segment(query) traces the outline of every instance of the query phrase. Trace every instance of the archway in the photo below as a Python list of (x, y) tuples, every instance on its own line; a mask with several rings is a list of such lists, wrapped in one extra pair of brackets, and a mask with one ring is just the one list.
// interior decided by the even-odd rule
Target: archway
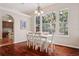
[(8, 15), (3, 16), (2, 19), (2, 44), (12, 44), (14, 41), (14, 20), (12, 16), (7, 14)]

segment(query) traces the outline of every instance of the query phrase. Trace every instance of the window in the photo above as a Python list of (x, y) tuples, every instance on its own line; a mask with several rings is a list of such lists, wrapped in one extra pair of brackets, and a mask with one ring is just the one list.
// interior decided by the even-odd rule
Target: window
[(60, 10), (59, 13), (59, 18), (57, 22), (56, 21), (56, 13), (54, 12), (49, 12), (40, 16), (36, 16), (36, 32), (40, 31), (43, 32), (49, 32), (47, 33), (51, 34), (55, 32), (55, 34), (58, 34), (59, 32), (59, 35), (68, 35), (68, 9), (62, 9), (64, 10)]
[(36, 32), (40, 31), (40, 16), (36, 16)]
[(49, 32), (51, 35), (53, 31), (54, 32), (55, 32), (55, 28), (56, 24), (55, 25), (56, 20), (56, 16), (54, 12), (49, 13), (47, 14), (42, 16), (42, 31), (45, 32)]
[(68, 10), (66, 9), (59, 11), (59, 32), (64, 35), (68, 35)]

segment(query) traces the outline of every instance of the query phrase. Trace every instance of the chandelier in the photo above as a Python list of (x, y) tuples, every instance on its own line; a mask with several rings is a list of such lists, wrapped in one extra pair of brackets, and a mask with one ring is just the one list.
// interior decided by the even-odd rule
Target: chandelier
[(44, 13), (42, 9), (41, 10), (39, 3), (36, 10), (35, 9), (35, 14), (39, 16)]

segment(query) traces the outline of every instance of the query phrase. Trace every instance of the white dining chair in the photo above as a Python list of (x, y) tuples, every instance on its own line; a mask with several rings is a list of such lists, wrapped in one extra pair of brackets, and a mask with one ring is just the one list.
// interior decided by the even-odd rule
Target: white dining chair
[(48, 37), (49, 33), (50, 32), (44, 32), (43, 34), (46, 38), (44, 43), (43, 44), (44, 48), (43, 46), (43, 51), (44, 49), (46, 53), (48, 53), (50, 44), (49, 39), (49, 35)]
[(46, 53), (51, 54), (53, 51), (54, 53), (54, 41), (53, 43), (54, 36), (52, 39), (52, 35), (48, 37), (47, 38), (47, 39), (44, 46), (46, 48), (44, 48), (46, 52)]
[(40, 51), (44, 51), (44, 46), (45, 42), (47, 39), (47, 37), (41, 36), (40, 48)]
[(52, 36), (49, 36), (47, 40), (47, 41), (49, 45), (47, 49), (48, 49), (48, 52), (49, 54), (53, 52), (52, 45), (53, 45), (53, 41)]
[(34, 38), (34, 42), (35, 50), (37, 50), (39, 48), (41, 39), (41, 33), (35, 33)]
[(28, 32), (27, 35), (27, 46), (31, 47), (33, 43), (33, 33), (32, 32)]
[(45, 51), (43, 49), (44, 43), (47, 37), (42, 36), (41, 33), (35, 33), (34, 38), (34, 45), (33, 45), (35, 49), (35, 50), (39, 50), (37, 49), (40, 48), (40, 51)]

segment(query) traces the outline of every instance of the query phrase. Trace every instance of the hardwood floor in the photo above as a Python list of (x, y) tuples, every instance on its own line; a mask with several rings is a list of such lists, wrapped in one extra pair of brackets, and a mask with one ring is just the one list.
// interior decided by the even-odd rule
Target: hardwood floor
[[(29, 48), (26, 46), (26, 42), (20, 42), (22, 43), (10, 44), (12, 45), (7, 45), (0, 47), (0, 55), (3, 56), (79, 56), (79, 49), (70, 48), (58, 45), (55, 45), (55, 49), (54, 53), (50, 54), (50, 55), (44, 52), (40, 52), (39, 50), (36, 51), (31, 48)], [(52, 47), (52, 49), (53, 49), (53, 48)]]

